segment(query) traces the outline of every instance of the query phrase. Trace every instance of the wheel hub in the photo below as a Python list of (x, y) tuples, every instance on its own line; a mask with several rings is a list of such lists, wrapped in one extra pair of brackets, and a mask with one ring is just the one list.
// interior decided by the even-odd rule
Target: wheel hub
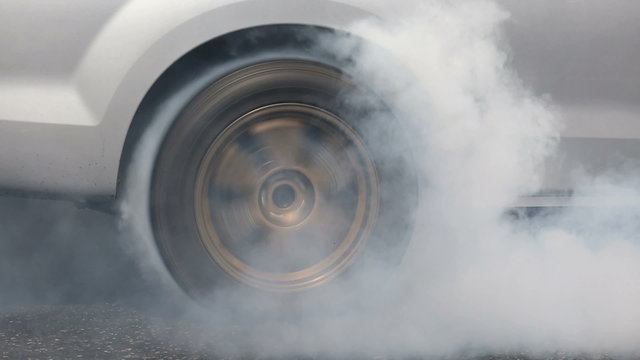
[(285, 209), (292, 205), (296, 198), (296, 192), (291, 185), (287, 184), (281, 184), (276, 187), (273, 191), (272, 196), (272, 201), (277, 207), (281, 209)]
[(197, 175), (195, 194), (196, 219), (203, 244), (214, 261), (228, 274), (245, 283), (260, 288), (279, 291), (299, 290), (318, 285), (342, 272), (352, 261), (366, 239), (377, 214), (377, 182), (375, 169), (365, 147), (355, 132), (334, 115), (310, 105), (285, 103), (261, 107), (242, 116), (225, 129), (213, 142), (203, 160)]
[(265, 218), (270, 224), (283, 227), (289, 227), (297, 225), (304, 221), (311, 213), (315, 203), (315, 195), (313, 186), (308, 178), (304, 174), (297, 170), (280, 170), (270, 175), (263, 183), (259, 195), (259, 206), (262, 213)]

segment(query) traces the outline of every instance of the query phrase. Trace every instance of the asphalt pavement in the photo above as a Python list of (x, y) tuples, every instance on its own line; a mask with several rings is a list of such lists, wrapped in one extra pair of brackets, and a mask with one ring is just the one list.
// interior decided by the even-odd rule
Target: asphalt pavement
[[(274, 334), (273, 329), (280, 328), (279, 320), (267, 320), (260, 323), (235, 321), (221, 315), (227, 313), (223, 307), (213, 321), (213, 316), (188, 300), (174, 288), (148, 274), (139, 255), (129, 250), (132, 240), (120, 227), (117, 217), (85, 208), (80, 208), (68, 201), (0, 197), (0, 359), (201, 359), (306, 358), (327, 358), (315, 352), (301, 352), (277, 356), (280, 342), (293, 341), (287, 331)], [(271, 348), (267, 355), (262, 351), (264, 347)]]
[[(322, 320), (314, 325), (326, 334), (335, 334), (335, 339), (328, 335), (326, 345), (306, 348), (304, 342), (314, 343), (314, 330), (305, 325), (287, 323), (277, 319), (244, 322), (217, 316), (214, 321), (202, 315), (201, 309), (176, 294), (174, 289), (148, 275), (137, 256), (132, 253), (115, 217), (62, 201), (9, 198), (0, 198), (0, 359), (252, 359), (256, 358), (321, 359), (336, 358), (332, 343), (343, 338), (340, 332), (341, 321)], [(349, 353), (341, 359), (386, 359), (391, 357), (377, 352), (367, 352), (365, 346), (363, 352)], [(523, 360), (528, 358), (522, 354), (465, 357), (480, 360)], [(550, 358), (560, 360), (583, 359), (554, 353)]]
[(145, 314), (122, 305), (106, 304), (76, 305), (34, 306), (19, 309), (5, 310), (0, 319), (0, 343), (2, 347), (0, 358), (5, 359), (205, 359), (217, 356), (213, 352), (199, 349), (191, 340), (191, 327), (172, 322)]
[(209, 344), (206, 351), (193, 344), (192, 328), (182, 323), (174, 317), (170, 320), (160, 315), (169, 312), (150, 310), (148, 301), (163, 305), (164, 290), (143, 274), (137, 259), (126, 250), (126, 242), (120, 230), (117, 218), (94, 210), (78, 208), (75, 204), (64, 201), (42, 200), (15, 198), (0, 198), (0, 359), (198, 359), (215, 357)]

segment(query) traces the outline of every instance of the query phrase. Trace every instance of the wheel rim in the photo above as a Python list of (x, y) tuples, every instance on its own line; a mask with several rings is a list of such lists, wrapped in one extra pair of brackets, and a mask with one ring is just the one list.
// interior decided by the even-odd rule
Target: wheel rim
[(238, 118), (217, 136), (208, 149), (197, 171), (195, 189), (195, 215), (200, 238), (208, 254), (226, 273), (244, 283), (258, 288), (275, 291), (289, 291), (302, 290), (317, 286), (340, 274), (352, 263), (371, 231), (378, 211), (378, 182), (374, 165), (366, 148), (357, 133), (336, 116), (317, 107), (298, 103), (280, 103), (257, 108)]

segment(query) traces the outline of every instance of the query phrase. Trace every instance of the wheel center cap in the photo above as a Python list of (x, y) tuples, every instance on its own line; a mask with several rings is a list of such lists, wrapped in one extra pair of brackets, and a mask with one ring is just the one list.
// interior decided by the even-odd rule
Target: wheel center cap
[(278, 207), (282, 209), (286, 209), (292, 205), (296, 199), (296, 190), (290, 185), (285, 183), (275, 187), (272, 194), (272, 202)]
[(315, 191), (313, 186), (308, 177), (298, 170), (280, 170), (268, 176), (261, 186), (259, 193), (259, 207), (263, 215), (269, 223), (282, 227), (289, 227), (297, 225), (304, 221), (310, 214), (313, 209), (315, 202)]

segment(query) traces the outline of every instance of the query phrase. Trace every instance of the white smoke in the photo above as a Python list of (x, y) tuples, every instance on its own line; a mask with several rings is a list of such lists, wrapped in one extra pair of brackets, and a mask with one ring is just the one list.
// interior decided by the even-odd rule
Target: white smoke
[[(397, 274), (381, 276), (380, 269), (371, 269), (370, 274), (388, 282), (394, 279), (397, 300), (374, 312), (357, 310), (348, 315), (319, 318), (316, 314), (298, 322), (282, 323), (267, 321), (237, 335), (227, 344), (212, 344), (218, 353), (239, 351), (263, 356), (301, 354), (344, 356), (462, 356), (482, 354), (524, 352), (533, 356), (557, 352), (632, 355), (640, 350), (640, 214), (639, 208), (627, 206), (578, 207), (530, 220), (516, 221), (504, 215), (520, 196), (540, 191), (546, 158), (553, 155), (562, 126), (551, 103), (534, 97), (520, 82), (511, 68), (500, 28), (509, 15), (492, 1), (439, 1), (433, 0), (380, 6), (395, 14), (397, 21), (389, 23), (367, 22), (355, 24), (350, 31), (374, 42), (365, 46), (350, 38), (323, 38), (320, 45), (356, 60), (349, 72), (385, 99), (398, 118), (420, 136), (414, 159), (424, 178), (415, 234)], [(585, 180), (576, 195), (621, 198), (638, 197), (640, 188), (629, 174)], [(221, 318), (213, 316), (214, 326), (221, 327)], [(214, 314), (225, 313), (225, 308), (216, 308)], [(135, 203), (146, 205), (147, 199), (138, 199)]]
[[(394, 71), (376, 46), (366, 47), (356, 55), (356, 71), (379, 93), (383, 94), (400, 119), (413, 122), (420, 131), (425, 149), (416, 160), (429, 181), (423, 183), (422, 206), (417, 218), (418, 228), (401, 269), (407, 292), (392, 317), (370, 317), (357, 325), (372, 337), (365, 343), (399, 354), (445, 355), (463, 351), (500, 352), (523, 351), (538, 355), (555, 351), (631, 354), (640, 349), (640, 252), (638, 237), (640, 211), (633, 207), (576, 208), (524, 224), (510, 222), (502, 215), (522, 195), (534, 193), (540, 188), (545, 158), (552, 155), (562, 126), (551, 105), (529, 94), (510, 68), (499, 28), (508, 15), (491, 1), (425, 1), (408, 5), (395, 23), (359, 23), (352, 30), (390, 52), (412, 77), (412, 82)], [(639, 187), (625, 174), (615, 177), (586, 180), (575, 195), (622, 198), (637, 197)], [(339, 52), (352, 51), (347, 40), (337, 46)]]

